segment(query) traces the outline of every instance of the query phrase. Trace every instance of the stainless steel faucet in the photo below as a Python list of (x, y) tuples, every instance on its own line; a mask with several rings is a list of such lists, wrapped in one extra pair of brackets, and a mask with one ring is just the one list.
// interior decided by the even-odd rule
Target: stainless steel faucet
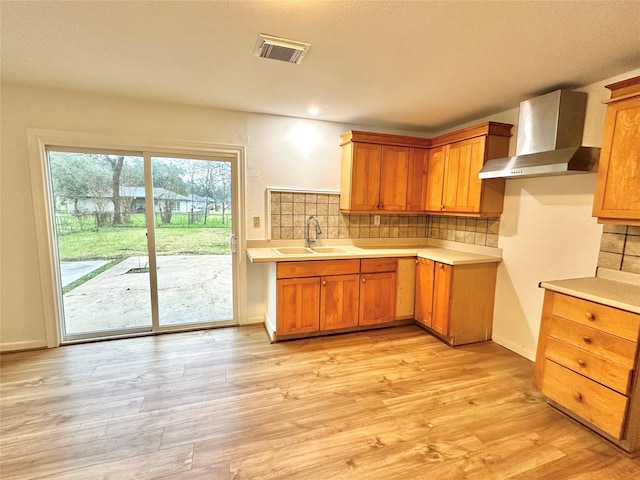
[[(310, 216), (307, 220), (305, 231), (305, 247), (310, 249), (311, 244), (317, 242), (317, 237), (322, 234), (322, 231), (319, 224), (318, 218), (315, 216)], [(311, 238), (310, 231), (310, 225), (312, 221), (315, 221), (315, 238)]]

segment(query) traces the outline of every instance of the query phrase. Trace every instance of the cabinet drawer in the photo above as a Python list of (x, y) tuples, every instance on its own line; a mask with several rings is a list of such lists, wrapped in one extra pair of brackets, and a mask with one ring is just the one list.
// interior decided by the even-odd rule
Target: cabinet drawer
[(608, 334), (598, 330), (559, 317), (553, 316), (550, 322), (550, 327), (549, 336), (553, 337), (611, 361), (619, 364), (629, 369), (633, 369), (635, 364), (636, 352), (637, 344), (628, 340)]
[(397, 258), (372, 258), (370, 259), (361, 259), (361, 273), (393, 272), (395, 272), (397, 267)]
[(627, 411), (628, 401), (627, 397), (582, 376), (551, 361), (547, 361), (542, 382), (542, 391), (546, 396), (617, 439), (624, 438), (624, 424)]
[(278, 262), (276, 266), (276, 276), (278, 279), (287, 278), (313, 277), (333, 275), (342, 275), (359, 273), (360, 267), (360, 259), (349, 259), (347, 260), (333, 260), (311, 261)]
[(553, 314), (603, 331), (629, 340), (637, 342), (640, 329), (640, 315), (581, 299), (561, 294), (556, 293), (554, 297)]
[(633, 370), (613, 362), (608, 361), (603, 358), (559, 340), (552, 337), (548, 339), (548, 341), (545, 354), (546, 358), (574, 371), (590, 378), (597, 382), (626, 395), (629, 391)]

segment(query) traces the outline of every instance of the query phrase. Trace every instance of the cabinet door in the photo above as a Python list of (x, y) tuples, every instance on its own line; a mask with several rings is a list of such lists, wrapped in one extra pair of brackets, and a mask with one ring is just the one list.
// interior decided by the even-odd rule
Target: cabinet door
[(442, 202), (444, 173), (446, 146), (440, 146), (429, 150), (428, 160), (425, 199), (425, 209), (428, 211), (442, 211)]
[(356, 326), (358, 325), (359, 281), (359, 274), (353, 274), (351, 275), (341, 275), (322, 277), (321, 282), (320, 307), (320, 330), (330, 330)]
[(387, 146), (382, 146), (382, 158), (380, 176), (380, 200), (379, 209), (387, 211), (402, 211), (406, 210), (409, 163), (409, 148), (405, 147)]
[(431, 260), (419, 258), (418, 261), (416, 276), (415, 316), (417, 321), (428, 327), (432, 327), (433, 291), (434, 293), (434, 276), (435, 262)]
[(450, 331), (451, 290), (453, 273), (453, 266), (437, 262), (436, 261), (434, 269), (433, 307), (431, 326), (432, 329), (440, 334), (448, 336)]
[(446, 153), (444, 175), (443, 211), (469, 213), (480, 213), (480, 206), (482, 190), (482, 182), (477, 176), (484, 163), (485, 144), (486, 138), (483, 136), (450, 144)]
[(411, 211), (424, 211), (425, 209), (427, 182), (427, 173), (429, 152), (427, 149), (411, 148), (409, 154), (409, 166), (407, 188), (407, 199), (406, 210)]
[(277, 311), (276, 330), (279, 335), (284, 335), (314, 332), (319, 329), (320, 293), (320, 277), (311, 277), (309, 278), (297, 278), (277, 280)]
[(601, 218), (640, 220), (640, 98), (632, 99), (611, 104), (607, 108), (606, 120), (594, 201), (593, 215)]
[(394, 321), (395, 311), (396, 272), (384, 272), (382, 273), (360, 274), (360, 287), (359, 325), (373, 325)]
[(381, 160), (382, 148), (380, 145), (360, 143), (353, 144), (353, 150), (351, 186), (351, 200), (350, 211), (372, 211), (377, 209), (380, 202), (379, 194), (380, 190)]

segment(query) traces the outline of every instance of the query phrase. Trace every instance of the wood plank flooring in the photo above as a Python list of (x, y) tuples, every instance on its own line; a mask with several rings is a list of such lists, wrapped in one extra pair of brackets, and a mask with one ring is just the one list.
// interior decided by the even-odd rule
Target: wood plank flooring
[(491, 342), (451, 349), (414, 325), (270, 345), (261, 325), (121, 340), (1, 355), (0, 477), (4, 480), (44, 478), (75, 479), (323, 479), (640, 479), (640, 463), (595, 434), (550, 407), (531, 385), (533, 363)]

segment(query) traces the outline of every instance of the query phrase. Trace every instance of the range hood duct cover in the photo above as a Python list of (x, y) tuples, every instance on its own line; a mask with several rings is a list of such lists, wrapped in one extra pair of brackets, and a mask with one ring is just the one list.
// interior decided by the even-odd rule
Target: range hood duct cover
[(601, 148), (581, 146), (583, 132), (587, 98), (587, 93), (567, 90), (558, 90), (542, 96), (522, 102), (520, 106), (518, 133), (515, 156), (487, 161), (479, 174), (479, 179), (545, 176), (578, 173), (587, 173), (596, 171)]

